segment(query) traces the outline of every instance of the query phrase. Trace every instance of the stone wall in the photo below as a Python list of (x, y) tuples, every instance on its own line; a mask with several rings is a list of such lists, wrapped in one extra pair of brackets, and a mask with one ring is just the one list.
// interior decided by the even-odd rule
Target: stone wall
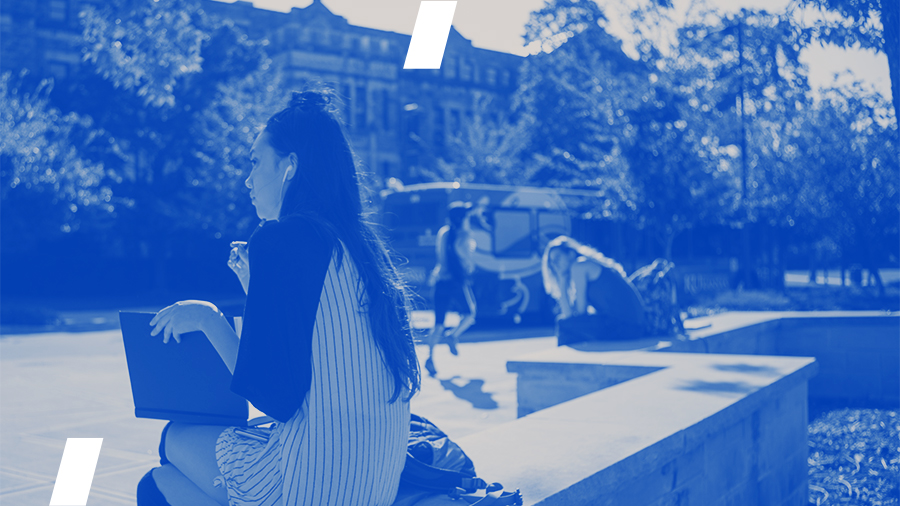
[(624, 343), (590, 343), (540, 352), (508, 362), (507, 369), (518, 374), (518, 420), (461, 439), (460, 443), (479, 466), (479, 473), (523, 491), (526, 505), (807, 505), (807, 401), (852, 404), (900, 405), (900, 315), (869, 312), (823, 312), (819, 313), (727, 313), (690, 322), (702, 326), (685, 339), (661, 341), (653, 339)]
[[(727, 505), (731, 504), (804, 505), (807, 497), (807, 383), (817, 366), (811, 358), (650, 352), (644, 351), (586, 352), (564, 347), (518, 358), (507, 366), (526, 385), (546, 384), (542, 390), (520, 389), (546, 405), (570, 397), (579, 378), (612, 386), (535, 411), (515, 421), (460, 439), (460, 443), (478, 465), (478, 473), (524, 492), (525, 504), (556, 505)], [(555, 383), (558, 388), (546, 388), (547, 383)]]
[(727, 313), (702, 319), (709, 327), (691, 335), (691, 339), (674, 341), (662, 351), (678, 352), (802, 356), (816, 357), (820, 372), (809, 383), (809, 401), (831, 404), (889, 406), (900, 406), (900, 315), (871, 312), (766, 312), (762, 313)]

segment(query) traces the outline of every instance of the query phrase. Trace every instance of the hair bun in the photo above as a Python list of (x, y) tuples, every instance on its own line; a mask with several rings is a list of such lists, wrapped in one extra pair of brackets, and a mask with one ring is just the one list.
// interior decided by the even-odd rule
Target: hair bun
[(332, 102), (331, 96), (327, 92), (313, 91), (306, 91), (302, 92), (292, 91), (289, 107), (299, 109), (306, 112), (329, 110)]

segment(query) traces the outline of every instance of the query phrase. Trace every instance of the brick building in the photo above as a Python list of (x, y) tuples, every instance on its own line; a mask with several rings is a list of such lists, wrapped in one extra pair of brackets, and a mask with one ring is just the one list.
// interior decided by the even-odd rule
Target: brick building
[[(269, 40), (268, 53), (293, 87), (301, 87), (307, 81), (320, 81), (332, 86), (344, 97), (346, 122), (355, 151), (367, 168), (383, 178), (396, 177), (406, 182), (421, 180), (421, 169), (433, 166), (437, 158), (445, 156), (449, 137), (461, 131), (481, 101), (488, 103), (488, 112), (505, 108), (514, 89), (522, 57), (475, 47), (455, 30), (451, 30), (440, 70), (402, 70), (410, 39), (409, 35), (352, 25), (344, 18), (331, 12), (321, 0), (315, 0), (307, 8), (294, 8), (287, 13), (258, 9), (249, 2), (224, 3), (211, 0), (202, 0), (203, 10), (212, 15), (230, 19), (245, 30), (250, 37)], [(66, 79), (77, 67), (81, 59), (81, 28), (78, 17), (81, 7), (90, 3), (101, 5), (101, 0), (3, 0), (0, 16), (1, 70), (16, 72), (26, 67), (36, 75)]]

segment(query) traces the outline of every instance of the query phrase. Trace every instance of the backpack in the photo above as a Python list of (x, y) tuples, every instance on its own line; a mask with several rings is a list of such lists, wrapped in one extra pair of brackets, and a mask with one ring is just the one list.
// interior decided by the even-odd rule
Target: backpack
[(400, 480), (400, 488), (393, 506), (430, 506), (471, 504), (481, 506), (522, 506), (522, 497), (520, 491), (506, 492), (498, 482), (489, 484), (484, 480), (477, 477), (473, 463), (463, 450), (435, 425), (424, 417), (412, 414), (410, 424), (410, 433), (405, 464)]
[(664, 259), (657, 259), (652, 263), (640, 268), (629, 276), (628, 280), (636, 287), (644, 303), (645, 311), (646, 331), (650, 336), (665, 335), (679, 335), (684, 333), (683, 324), (678, 304), (675, 283), (673, 277), (674, 264)]

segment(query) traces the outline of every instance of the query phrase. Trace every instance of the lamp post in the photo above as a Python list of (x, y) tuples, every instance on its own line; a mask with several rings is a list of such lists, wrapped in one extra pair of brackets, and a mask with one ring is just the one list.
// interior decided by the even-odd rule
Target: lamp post
[(742, 164), (741, 175), (741, 202), (742, 210), (745, 219), (747, 217), (745, 200), (747, 192), (746, 133), (745, 120), (745, 93), (744, 70), (743, 41), (743, 21), (745, 10), (741, 9), (741, 16), (738, 21), (737, 30), (738, 62), (739, 82), (740, 115), (741, 137), (741, 160)]
[(746, 12), (745, 8), (741, 10), (740, 16), (737, 21), (736, 37), (738, 57), (739, 89), (740, 140), (741, 160), (741, 181), (740, 206), (739, 213), (741, 221), (741, 279), (744, 287), (751, 287), (753, 283), (753, 278), (751, 274), (751, 262), (749, 220), (749, 211), (747, 203), (748, 190), (747, 186), (748, 174), (747, 159), (745, 89), (743, 42), (743, 23)]

